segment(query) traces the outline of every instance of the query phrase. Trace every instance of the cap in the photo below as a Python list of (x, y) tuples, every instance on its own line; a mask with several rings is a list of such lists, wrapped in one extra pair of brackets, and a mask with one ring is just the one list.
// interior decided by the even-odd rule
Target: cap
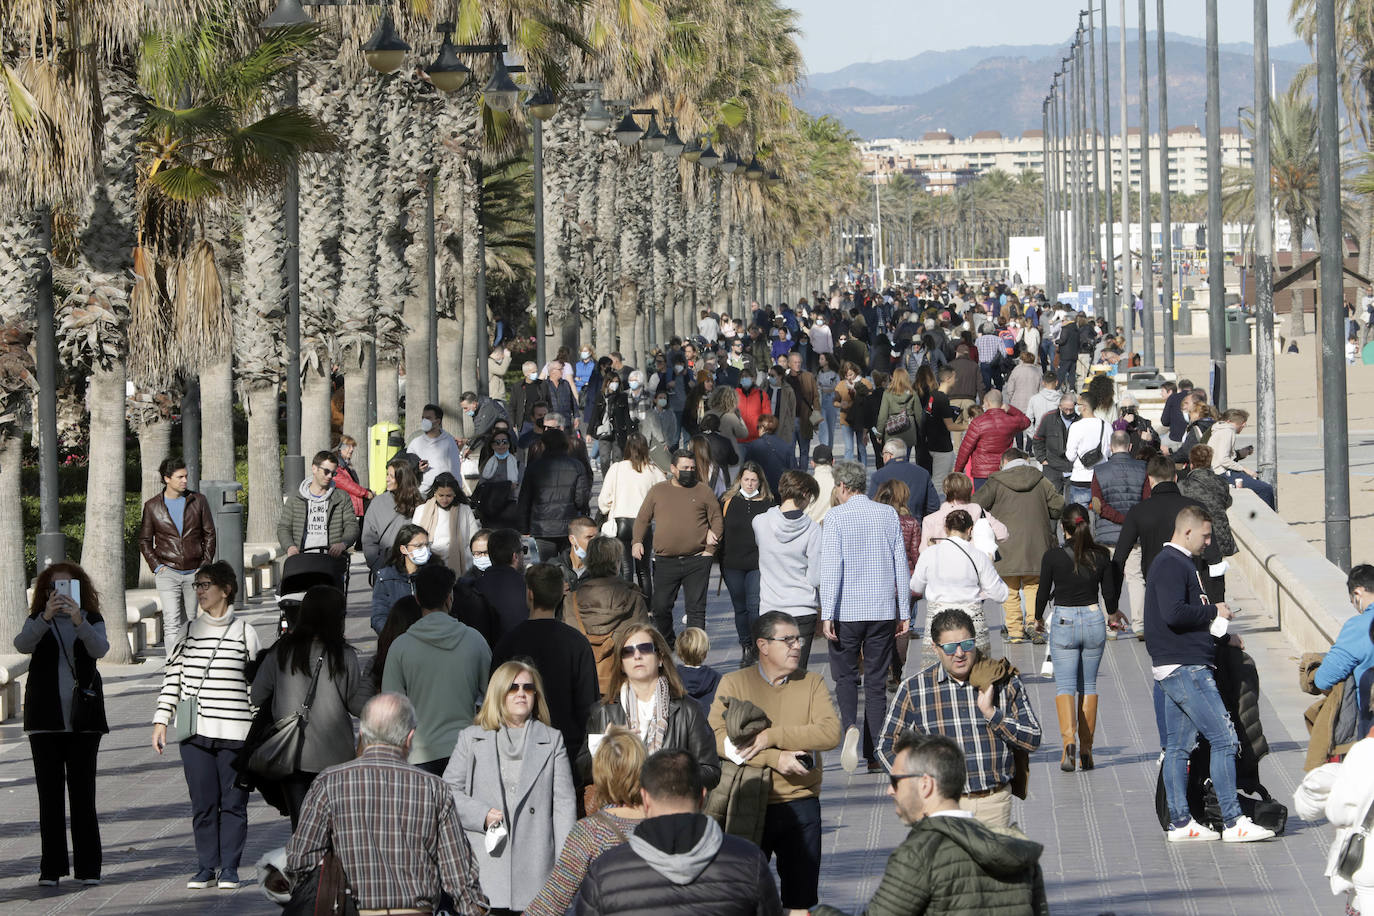
[(818, 464), (825, 463), (830, 463), (833, 459), (833, 453), (831, 447), (824, 445), (817, 445), (812, 453), (812, 461)]

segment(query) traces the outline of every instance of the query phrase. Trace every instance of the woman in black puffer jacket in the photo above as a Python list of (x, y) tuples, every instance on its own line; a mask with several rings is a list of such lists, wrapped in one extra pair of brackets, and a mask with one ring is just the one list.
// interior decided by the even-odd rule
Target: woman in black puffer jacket
[[(1200, 503), (1208, 512), (1212, 519), (1212, 540), (1204, 550), (1202, 557), (1209, 567), (1214, 567), (1226, 558), (1238, 552), (1230, 526), (1227, 511), (1234, 501), (1229, 482), (1213, 470), (1211, 466), (1214, 455), (1212, 448), (1206, 445), (1194, 445), (1188, 454), (1190, 472), (1178, 481), (1179, 490), (1183, 495)], [(1218, 575), (1212, 575), (1208, 584), (1208, 597), (1215, 602), (1223, 601), (1225, 593), (1225, 572)]]
[(695, 700), (687, 695), (665, 639), (653, 626), (632, 620), (616, 632), (613, 655), (620, 663), (612, 671), (603, 701), (594, 707), (587, 725), (588, 738), (578, 753), (576, 773), (580, 780), (590, 784), (592, 754), (596, 745), (612, 724), (627, 727), (643, 740), (649, 754), (665, 749), (681, 749), (690, 752), (698, 763), (703, 784), (709, 791), (719, 783), (721, 769), (713, 733)]

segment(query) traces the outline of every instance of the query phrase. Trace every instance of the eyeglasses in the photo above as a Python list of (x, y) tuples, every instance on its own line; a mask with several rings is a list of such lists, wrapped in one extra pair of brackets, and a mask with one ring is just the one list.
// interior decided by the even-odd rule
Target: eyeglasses
[(976, 640), (972, 638), (960, 641), (948, 643), (938, 644), (942, 652), (947, 655), (952, 655), (961, 650), (965, 653), (970, 653), (974, 651), (976, 646)]
[(913, 778), (931, 775), (923, 772), (914, 772), (916, 773), (896, 774), (889, 774), (888, 776), (891, 787), (895, 791), (898, 787), (900, 782), (905, 779)]
[(474, 557), (483, 557), (488, 556), (488, 550), (473, 550), (472, 553)]
[(193, 588), (197, 591), (203, 591), (211, 588), (214, 584), (213, 582), (205, 581), (195, 581), (193, 584)]
[(790, 648), (794, 648), (802, 644), (803, 638), (798, 634), (781, 637), (764, 637), (768, 641), (772, 641), (781, 642)]
[(626, 659), (632, 658), (637, 654), (648, 656), (656, 654), (655, 644), (651, 641), (634, 644), (628, 644), (623, 647), (621, 651), (621, 658)]
[(508, 688), (508, 694), (514, 694), (522, 692), (526, 694), (533, 695), (537, 692), (536, 686), (532, 683), (512, 682)]

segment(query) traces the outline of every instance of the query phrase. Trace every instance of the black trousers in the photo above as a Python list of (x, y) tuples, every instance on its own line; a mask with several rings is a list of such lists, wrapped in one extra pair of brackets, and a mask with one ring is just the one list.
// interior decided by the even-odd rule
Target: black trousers
[(835, 696), (843, 730), (857, 724), (859, 690), (862, 677), (864, 721), (862, 731), (863, 756), (870, 762), (877, 761), (876, 750), (887, 705), (886, 682), (895, 649), (895, 621), (872, 621), (836, 622), (834, 626), (836, 638), (830, 645), (831, 674), (835, 684)]
[(807, 910), (818, 903), (818, 880), (821, 855), (821, 822), (819, 798), (813, 797), (787, 802), (768, 804), (760, 847), (767, 858), (776, 856), (780, 895), (783, 908)]
[(67, 843), (67, 816), (64, 792), (71, 802), (70, 826), (76, 879), (101, 877), (102, 849), (95, 803), (96, 789), (96, 764), (101, 734), (61, 732), (30, 734), (29, 738), (35, 771), (35, 783), (38, 794), (41, 844), (40, 877), (56, 879), (70, 874)]
[(286, 801), (293, 833), (298, 825), (305, 797), (318, 774), (306, 772), (296, 772), (285, 778), (282, 782), (282, 791)]
[(676, 557), (654, 556), (654, 592), (651, 606), (654, 623), (672, 647), (675, 643), (673, 611), (679, 590), (683, 591), (688, 627), (705, 628), (706, 599), (712, 561), (710, 556), (693, 555)]
[(795, 617), (794, 621), (799, 629), (799, 633), (802, 638), (802, 643), (800, 651), (800, 662), (798, 671), (804, 673), (807, 668), (814, 638), (818, 623), (819, 614), (811, 614), (800, 617)]
[(620, 577), (627, 581), (636, 583), (645, 597), (646, 601), (652, 601), (653, 588), (652, 561), (653, 532), (652, 527), (646, 530), (643, 542), (645, 557), (641, 560), (634, 560), (632, 552), (634, 518), (616, 517), (617, 536), (624, 548)]

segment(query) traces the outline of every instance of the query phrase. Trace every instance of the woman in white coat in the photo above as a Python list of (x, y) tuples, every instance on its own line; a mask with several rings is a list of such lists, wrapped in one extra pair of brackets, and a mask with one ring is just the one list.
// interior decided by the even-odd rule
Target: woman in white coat
[(551, 726), (538, 671), (525, 661), (510, 661), (498, 667), (489, 680), (483, 704), (473, 723), (461, 733), (443, 776), (454, 797), (461, 824), (479, 865), (481, 886), (490, 903), (492, 914), (519, 913), (525, 909), (544, 884), (576, 819), (576, 802), (568, 758), (560, 732)]

